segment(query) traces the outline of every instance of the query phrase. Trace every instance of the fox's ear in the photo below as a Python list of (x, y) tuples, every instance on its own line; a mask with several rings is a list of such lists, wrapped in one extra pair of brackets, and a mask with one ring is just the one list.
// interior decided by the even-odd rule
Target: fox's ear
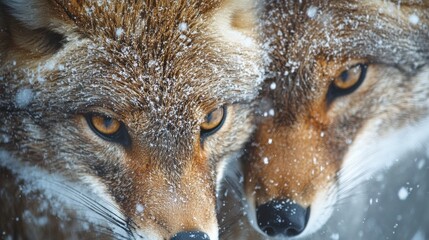
[(258, 35), (256, 32), (257, 24), (257, 0), (224, 0), (221, 4), (220, 8), (215, 11), (213, 15), (213, 21), (212, 26), (216, 31), (219, 34), (226, 40), (229, 42), (240, 42), (246, 44), (243, 38), (251, 38), (255, 40), (257, 39)]
[(0, 0), (0, 15), (3, 31), (2, 40), (11, 46), (26, 50), (30, 53), (41, 54), (47, 54), (52, 53), (58, 50), (62, 47), (66, 40), (64, 33), (66, 32), (65, 25), (66, 19), (64, 16), (65, 14), (58, 4), (50, 0)]

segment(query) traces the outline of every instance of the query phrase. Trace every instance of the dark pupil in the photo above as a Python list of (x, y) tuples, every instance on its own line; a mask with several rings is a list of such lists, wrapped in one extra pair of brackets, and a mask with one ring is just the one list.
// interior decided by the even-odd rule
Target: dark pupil
[(209, 123), (211, 122), (213, 117), (213, 113), (209, 113), (211, 114), (208, 114), (206, 118), (206, 122)]
[(113, 123), (113, 122), (112, 118), (106, 117), (104, 117), (104, 124), (106, 128), (109, 128)]
[(340, 76), (341, 80), (344, 82), (346, 82), (348, 80), (349, 76), (349, 75), (348, 71), (343, 71)]

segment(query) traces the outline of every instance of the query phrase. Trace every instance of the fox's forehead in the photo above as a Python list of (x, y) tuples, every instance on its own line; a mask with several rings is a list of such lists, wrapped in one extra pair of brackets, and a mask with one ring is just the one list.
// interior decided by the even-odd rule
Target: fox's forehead
[[(287, 1), (280, 8), (277, 4), (267, 5), (267, 9), (263, 23), (265, 34), (273, 47), (271, 52), (278, 52), (285, 55), (285, 63), (293, 69), (298, 69), (300, 65), (305, 65), (319, 57), (329, 60), (348, 58), (366, 58), (376, 62), (384, 62), (390, 64), (407, 64), (411, 60), (423, 62), (423, 56), (410, 56), (411, 50), (420, 47), (419, 43), (426, 39), (429, 28), (428, 21), (429, 3), (420, 1), (401, 1), (400, 5), (390, 1), (332, 1), (324, 0), (307, 2)], [(404, 56), (410, 59), (401, 60)]]
[[(111, 105), (117, 107), (123, 106), (124, 110), (128, 111), (132, 109), (155, 110), (159, 106), (176, 112), (182, 110), (200, 108), (201, 111), (208, 111), (225, 104), (230, 104), (238, 102), (247, 103), (256, 96), (258, 81), (250, 81), (259, 74), (257, 67), (246, 63), (241, 66), (234, 63), (234, 59), (220, 55), (192, 49), (182, 55), (178, 55), (167, 61), (156, 57), (147, 59), (133, 49), (124, 47), (114, 52), (105, 51), (103, 45), (91, 43), (79, 48), (74, 57), (67, 59), (63, 69), (56, 71), (57, 76), (53, 79), (60, 79), (56, 84), (60, 82), (67, 85), (67, 89), (71, 91), (65, 94), (76, 99), (78, 97), (83, 100), (89, 99), (93, 102), (99, 102), (105, 105)], [(60, 89), (60, 94), (64, 97), (62, 89)], [(245, 69), (250, 66), (254, 70)], [(73, 94), (74, 89), (78, 95)]]
[(217, 7), (216, 1), (210, 1), (202, 3), (195, 1), (141, 1), (133, 3), (125, 3), (121, 1), (73, 1), (61, 5), (67, 15), (66, 20), (73, 25), (77, 27), (79, 32), (86, 37), (97, 41), (113, 43), (110, 47), (119, 48), (123, 46), (131, 46), (141, 54), (154, 55), (163, 55), (166, 59), (170, 53), (177, 48), (183, 48), (191, 42), (200, 40), (194, 38), (201, 38), (203, 32), (207, 26), (206, 21), (209, 16), (207, 11)]
[[(333, 77), (326, 66), (335, 64), (338, 70), (354, 60), (397, 66), (401, 66), (401, 70), (412, 71), (424, 64), (428, 56), (427, 42), (429, 29), (428, 20), (429, 6), (427, 1), (401, 1), (400, 12), (395, 1), (332, 1), (324, 0), (307, 2), (285, 0), (283, 4), (278, 4), (274, 1), (266, 6), (263, 17), (262, 25), (270, 56), (269, 66), (270, 74), (274, 79), (267, 82), (277, 81), (278, 88), (274, 91), (275, 99), (281, 107), (277, 110), (284, 113), (286, 118), (293, 118), (297, 113), (304, 112), (311, 100), (320, 97), (324, 92), (324, 88)], [(299, 104), (293, 99), (300, 99)]]
[(206, 112), (224, 104), (249, 101), (256, 96), (258, 83), (259, 68), (255, 63), (255, 53), (246, 53), (247, 50), (239, 51), (213, 33), (209, 26), (211, 10), (219, 5), (217, 1), (145, 1), (130, 4), (114, 1), (72, 1), (68, 4), (62, 4), (69, 18), (73, 20), (70, 26), (78, 26), (78, 32), (84, 39), (71, 49), (62, 60), (67, 62), (63, 72), (57, 72), (57, 79), (65, 79), (90, 90), (83, 93), (78, 91), (82, 99), (88, 99), (118, 108), (123, 105), (122, 111), (129, 111), (133, 109), (143, 109), (154, 110), (162, 108), (160, 112), (174, 115), (180, 112), (187, 112), (191, 109), (197, 109)]
[[(184, 0), (174, 1), (163, 0), (157, 1), (146, 0), (138, 1), (121, 1), (99, 0), (95, 1), (87, 0), (73, 0), (67, 1), (61, 0), (55, 3), (67, 13), (66, 18), (69, 18), (80, 24), (95, 24), (100, 27), (105, 27), (119, 25), (125, 25), (129, 28), (139, 27), (139, 23), (144, 22), (149, 26), (159, 25), (157, 28), (165, 28), (173, 21), (180, 21), (184, 19), (190, 20), (194, 20), (202, 14), (207, 14), (221, 5), (221, 1), (217, 0), (207, 1), (196, 0), (182, 1)], [(168, 13), (177, 15), (163, 15)], [(87, 18), (93, 18), (92, 20)]]

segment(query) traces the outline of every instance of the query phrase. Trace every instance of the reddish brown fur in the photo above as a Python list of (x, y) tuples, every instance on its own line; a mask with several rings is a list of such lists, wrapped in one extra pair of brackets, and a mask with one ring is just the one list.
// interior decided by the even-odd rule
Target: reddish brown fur
[[(297, 119), (305, 124), (292, 126), (282, 126), (274, 124), (272, 119), (265, 121), (259, 127), (254, 139), (258, 142), (258, 146), (251, 151), (249, 158), (249, 164), (244, 170), (247, 181), (246, 187), (248, 196), (256, 196), (255, 202), (256, 206), (277, 198), (287, 198), (292, 199), (306, 207), (310, 205), (313, 200), (318, 189), (323, 188), (327, 185), (327, 182), (335, 181), (335, 173), (339, 166), (340, 161), (338, 161), (336, 153), (339, 150), (328, 144), (325, 138), (320, 136), (320, 132), (327, 132), (326, 124), (320, 121), (321, 117), (316, 117), (312, 115), (305, 120)], [(268, 164), (264, 164), (264, 158), (268, 158)], [(315, 115), (324, 113), (319, 111)]]
[[(399, 9), (392, 3), (384, 1), (284, 1), (265, 1), (261, 10), (261, 31), (267, 46), (266, 50), (270, 60), (267, 64), (267, 78), (261, 98), (273, 104), (269, 107), (276, 113), (273, 117), (262, 118), (244, 161), (245, 191), (251, 202), (251, 206), (257, 207), (273, 200), (290, 199), (306, 207), (310, 206), (319, 193), (326, 192), (333, 187), (350, 145), (360, 133), (363, 126), (377, 116), (389, 111), (396, 117), (395, 109), (405, 105), (399, 112), (409, 109), (424, 109), (424, 103), (409, 104), (397, 99), (393, 89), (397, 89), (405, 99), (412, 99), (410, 87), (400, 81), (418, 73), (420, 67), (425, 67), (429, 58), (429, 47), (427, 43), (429, 38), (429, 6), (427, 1), (401, 1)], [(328, 101), (328, 90), (334, 78), (338, 77), (342, 72), (357, 64), (369, 64), (369, 69), (364, 84), (352, 94), (335, 98), (332, 102)], [(417, 111), (407, 117), (402, 114), (395, 118), (396, 123), (387, 122), (386, 126), (399, 125), (418, 115)], [(420, 20), (418, 24), (411, 24), (408, 18), (412, 13), (416, 13)], [(399, 79), (389, 82), (392, 77), (386, 77), (387, 72)], [(312, 7), (316, 10), (311, 17), (307, 12)], [(262, 106), (267, 115), (269, 108)], [(270, 89), (272, 82), (277, 88)], [(268, 164), (264, 163), (264, 158), (268, 158)]]
[[(153, 238), (169, 238), (181, 231), (201, 230), (216, 236), (215, 197), (216, 174), (222, 163), (238, 152), (252, 131), (249, 103), (256, 97), (259, 73), (259, 51), (254, 46), (246, 47), (224, 38), (215, 25), (214, 16), (220, 11), (229, 8), (233, 1), (101, 1), (67, 1), (33, 0), (28, 3), (3, 3), (8, 6), (2, 19), (6, 21), (4, 38), (0, 63), (0, 94), (1, 126), (9, 126), (1, 132), (8, 138), (0, 139), (0, 153), (6, 152), (20, 164), (26, 163), (44, 170), (62, 175), (69, 181), (82, 183), (81, 176), (91, 176), (101, 184), (126, 218), (122, 220), (129, 234), (136, 229)], [(131, 138), (130, 146), (126, 147), (103, 140), (90, 129), (84, 116), (91, 113), (103, 114), (123, 122)], [(229, 111), (225, 125), (216, 133), (204, 138), (200, 137), (200, 125), (211, 111), (223, 106)], [(235, 20), (227, 21), (236, 32), (252, 36), (251, 25), (237, 19), (245, 15), (238, 4), (228, 14), (215, 17)], [(16, 99), (21, 89), (30, 89), (33, 94), (30, 102), (22, 107)], [(15, 236), (27, 236), (24, 228), (32, 228), (32, 224), (4, 228), (8, 234), (17, 232)], [(16, 207), (20, 215), (28, 207), (24, 203)], [(137, 212), (135, 208), (141, 203), (145, 211)], [(40, 237), (45, 229), (35, 228)], [(0, 228), (8, 224), (0, 219)], [(6, 159), (1, 155), (1, 167)], [(59, 226), (52, 223), (52, 229)]]

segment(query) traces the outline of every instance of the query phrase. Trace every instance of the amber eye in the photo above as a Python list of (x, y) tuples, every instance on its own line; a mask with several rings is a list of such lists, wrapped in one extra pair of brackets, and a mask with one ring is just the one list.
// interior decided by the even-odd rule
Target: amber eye
[(206, 136), (214, 133), (221, 128), (224, 122), (226, 115), (226, 109), (225, 107), (221, 107), (216, 109), (211, 112), (206, 116), (204, 121), (201, 125), (201, 134)]
[(334, 83), (337, 88), (342, 89), (349, 89), (353, 87), (357, 84), (358, 84), (364, 70), (364, 69), (361, 65), (357, 65), (355, 66), (342, 72), (339, 76), (335, 78), (333, 83)]
[(333, 80), (328, 90), (327, 97), (327, 103), (329, 104), (337, 97), (349, 94), (355, 91), (362, 83), (366, 77), (366, 74), (368, 66), (364, 64), (358, 64), (342, 72), (335, 78)]
[(123, 123), (117, 120), (110, 117), (98, 114), (89, 114), (85, 116), (89, 126), (97, 135), (105, 140), (119, 143), (125, 145), (129, 145), (130, 141), (129, 136), (125, 127)]
[(96, 130), (103, 134), (107, 135), (111, 135), (117, 133), (120, 128), (121, 125), (120, 122), (116, 120), (109, 117), (101, 116), (92, 116), (91, 119), (92, 124)]

